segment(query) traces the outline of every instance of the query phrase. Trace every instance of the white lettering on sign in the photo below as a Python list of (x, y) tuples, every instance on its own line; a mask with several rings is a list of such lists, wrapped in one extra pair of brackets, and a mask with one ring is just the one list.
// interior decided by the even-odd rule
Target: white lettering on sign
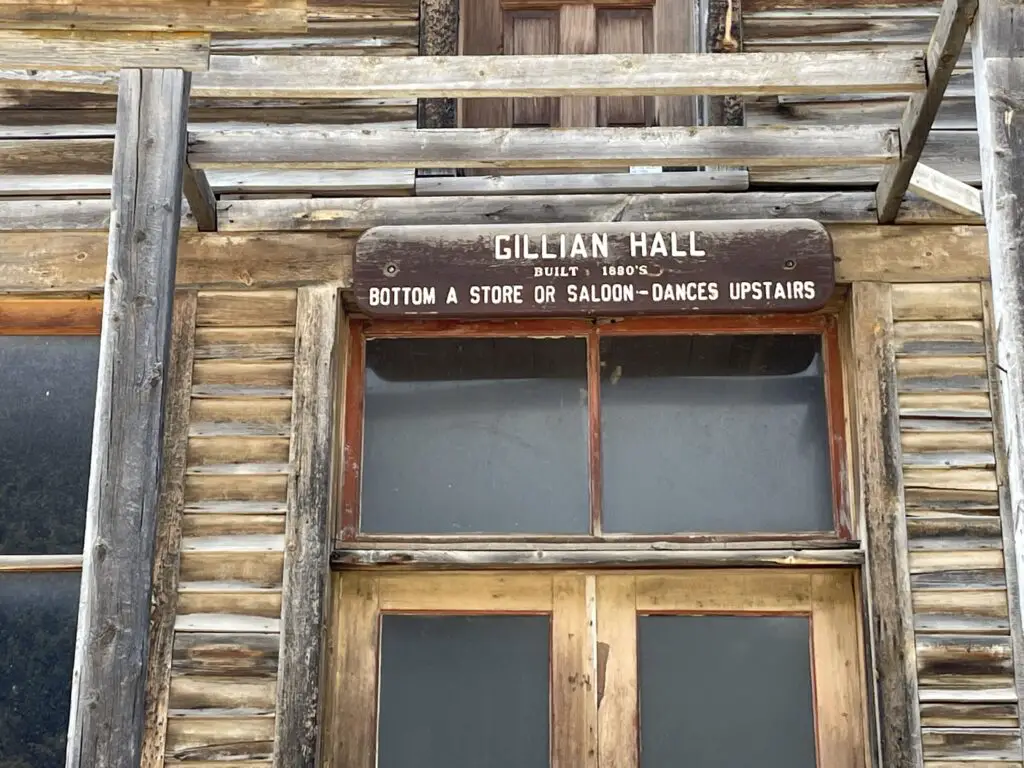
[(500, 305), (505, 304), (523, 304), (523, 285), (488, 285), (486, 286), (471, 286), (469, 290), (470, 304)]
[(816, 292), (814, 281), (791, 281), (783, 282), (761, 281), (754, 282), (748, 281), (730, 282), (729, 291), (730, 300), (739, 301), (750, 299), (755, 301), (770, 300), (814, 300)]
[(433, 286), (406, 286), (402, 287), (370, 287), (369, 292), (369, 306), (417, 306), (432, 305), (436, 303), (436, 292)]
[[(609, 259), (609, 236), (604, 233), (569, 233), (533, 236), (522, 234), (501, 234), (492, 237), (495, 260)], [(635, 258), (657, 258), (670, 256), (676, 258), (699, 258), (707, 256), (707, 252), (698, 246), (698, 233), (694, 231), (680, 232), (665, 232), (657, 231), (652, 233), (644, 232), (628, 232), (629, 256)], [(565, 274), (545, 274), (540, 276), (570, 276)]]

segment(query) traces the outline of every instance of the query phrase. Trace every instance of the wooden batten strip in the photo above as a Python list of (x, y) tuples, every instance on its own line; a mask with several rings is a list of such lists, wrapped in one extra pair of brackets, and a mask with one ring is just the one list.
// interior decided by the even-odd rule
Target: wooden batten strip
[(295, 365), (290, 464), (297, 468), (290, 479), (288, 491), (289, 507), (285, 530), (284, 593), (279, 680), (276, 703), (275, 759), (282, 765), (311, 768), (317, 764), (324, 664), (324, 623), (329, 597), (330, 522), (332, 477), (332, 426), (335, 420), (334, 397), (338, 360), (345, 359), (344, 350), (336, 351), (336, 338), (347, 339), (347, 334), (338, 332), (342, 309), (338, 287), (330, 284), (298, 289), (296, 305), (294, 351)]
[(202, 290), (198, 292), (197, 326), (252, 327), (291, 326), (295, 325), (296, 295), (294, 291), (216, 291)]
[(989, 728), (1004, 727), (1011, 728), (1019, 726), (1019, 715), (1018, 706), (1016, 702), (999, 704), (970, 703), (966, 704), (952, 703), (921, 703), (922, 725), (926, 727), (940, 727)]
[(278, 664), (279, 640), (276, 636), (264, 633), (246, 634), (223, 634), (183, 633), (174, 637), (172, 669), (176, 675), (225, 677), (272, 678), (277, 676)]
[(897, 285), (893, 289), (893, 312), (895, 320), (926, 320), (937, 321), (960, 320), (982, 320), (983, 314), (981, 286), (976, 282), (959, 282), (957, 283), (928, 283)]
[[(210, 56), (210, 35), (201, 33), (157, 32), (84, 31), (80, 29), (73, 31), (0, 29), (0, 69), (57, 70), (83, 70), (114, 71), (126, 68), (176, 68), (191, 71), (202, 71), (208, 69)], [(8, 6), (0, 6), (0, 26), (7, 26), (2, 24), (3, 9)]]
[(241, 328), (221, 327), (199, 327), (196, 332), (195, 355), (197, 360), (219, 359), (272, 360), (285, 360), (294, 357), (294, 328), (289, 326), (281, 327), (245, 327)]
[(186, 455), (196, 313), (196, 296), (194, 291), (177, 291), (174, 300), (165, 422), (163, 470), (161, 476), (160, 503), (154, 560), (148, 665), (146, 680), (146, 717), (140, 764), (141, 768), (161, 768), (168, 715), (168, 694), (171, 671), (174, 622), (177, 611), (178, 569), (184, 502), (184, 473), (187, 462)]
[(167, 757), (178, 760), (192, 767), (202, 760), (214, 761), (221, 765), (227, 760), (232, 767), (241, 763), (235, 761), (270, 758), (275, 724), (273, 715), (241, 717), (192, 716), (170, 718), (168, 726)]
[(315, 130), (298, 126), (280, 126), (249, 130), (199, 130), (190, 133), (189, 164), (194, 168), (334, 168), (339, 169), (424, 167), (533, 168), (577, 166), (595, 168), (629, 165), (819, 166), (884, 164), (899, 158), (899, 140), (896, 130), (882, 126), (771, 128), (723, 127), (677, 128), (483, 128), (403, 130), (325, 126)]
[(707, 53), (514, 55), (494, 56), (301, 56), (212, 57), (210, 71), (195, 81), (195, 93), (202, 96), (249, 98), (434, 98), (713, 95), (731, 95), (796, 93), (911, 92), (925, 88), (925, 68), (922, 54), (911, 51), (862, 51), (723, 54)]
[(916, 657), (913, 651), (915, 620), (911, 598), (911, 581), (904, 510), (904, 491), (901, 472), (901, 458), (892, 286), (879, 283), (856, 283), (852, 289), (852, 324), (854, 336), (856, 434), (860, 446), (858, 474), (862, 481), (860, 496), (864, 511), (867, 537), (870, 615), (877, 617), (867, 631), (875, 668), (889, 672), (876, 678), (875, 711), (883, 765), (919, 765), (922, 754)]

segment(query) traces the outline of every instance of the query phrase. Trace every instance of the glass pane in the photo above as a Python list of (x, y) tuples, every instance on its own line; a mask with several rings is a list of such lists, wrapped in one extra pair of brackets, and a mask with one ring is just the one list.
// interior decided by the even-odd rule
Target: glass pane
[(589, 529), (586, 354), (585, 339), (502, 339), (401, 339), (369, 340), (366, 349), (366, 385), (360, 528), (367, 533), (587, 533)]
[(833, 507), (827, 416), (820, 337), (807, 335), (608, 337), (601, 339), (601, 403), (604, 531), (644, 533), (707, 532), (715, 533), (832, 531)]
[(63, 765), (69, 714), (77, 619), (80, 574), (76, 573), (39, 573), (35, 574), (0, 574), (0, 766), (15, 768), (40, 768)]
[(382, 618), (377, 768), (547, 768), (549, 764), (549, 618), (545, 616), (460, 616), (386, 615)]
[(703, 768), (737, 768), (748, 765), (763, 768), (815, 768), (815, 742), (808, 618), (800, 617), (710, 616), (641, 616), (638, 621), (641, 768), (675, 768), (682, 765)]
[(90, 465), (92, 431), (100, 339), (96, 336), (0, 336), (0, 515), (0, 554), (74, 554), (82, 551)]

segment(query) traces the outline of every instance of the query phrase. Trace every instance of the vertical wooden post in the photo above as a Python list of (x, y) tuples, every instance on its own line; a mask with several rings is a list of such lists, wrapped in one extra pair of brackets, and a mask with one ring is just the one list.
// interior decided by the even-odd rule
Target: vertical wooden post
[(66, 768), (138, 768), (143, 731), (152, 563), (160, 483), (165, 391), (169, 359), (173, 293), (187, 132), (186, 125), (190, 75), (180, 70), (123, 70), (119, 85), (113, 172), (112, 205), (79, 614)]
[[(991, 319), (995, 343), (996, 369), (999, 379), (997, 391), (1001, 393), (1002, 441), (1005, 447), (1006, 486), (1000, 494), (1011, 509), (1003, 511), (1005, 521), (1012, 521), (1015, 569), (1007, 569), (1007, 579), (1013, 573), (1024, 576), (1024, 263), (1024, 141), (1024, 5), (1006, 0), (980, 0), (972, 34), (972, 43), (977, 121), (979, 134), (983, 205), (988, 237), (992, 296)], [(1019, 597), (1024, 592), (1019, 584), (1007, 592), (1018, 597), (1009, 607), (1012, 628), (1019, 627), (1022, 608)], [(1014, 658), (1018, 687), (1024, 674), (1024, 659)]]
[[(459, 54), (459, 33), (460, 5), (459, 0), (420, 0), (419, 45), (419, 54), (425, 56), (453, 56)], [(418, 99), (418, 127), (433, 129), (458, 127), (458, 103), (456, 99)], [(456, 169), (417, 169), (416, 176), (457, 176)]]
[(290, 459), (292, 467), (285, 541), (285, 555), (277, 695), (274, 765), (283, 768), (313, 768), (317, 765), (321, 704), (323, 695), (322, 676), (328, 594), (332, 496), (332, 441), (337, 370), (336, 343), (343, 344), (348, 335), (339, 333), (340, 296), (338, 286), (330, 284), (298, 288)]
[(915, 641), (911, 595), (908, 543), (905, 518), (893, 320), (890, 285), (875, 283), (854, 283), (852, 291), (853, 363), (855, 367), (855, 411), (857, 423), (859, 493), (867, 544), (867, 578), (872, 620), (869, 631), (875, 670), (884, 671), (876, 677), (875, 699), (882, 767), (914, 768), (923, 765)]

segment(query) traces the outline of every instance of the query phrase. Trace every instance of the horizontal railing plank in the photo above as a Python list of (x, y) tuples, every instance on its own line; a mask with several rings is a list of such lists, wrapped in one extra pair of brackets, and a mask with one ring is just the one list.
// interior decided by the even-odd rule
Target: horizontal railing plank
[(903, 92), (925, 88), (923, 51), (855, 52), (832, 53), (654, 54), (607, 54), (504, 56), (302, 56), (213, 57), (210, 71), (194, 79), (193, 94), (241, 97), (418, 98), (536, 97), (640, 95), (721, 95), (847, 93), (860, 91)]
[(194, 168), (331, 168), (344, 169), (406, 167), (538, 168), (570, 166), (596, 168), (630, 165), (797, 166), (875, 165), (895, 161), (900, 155), (898, 130), (883, 126), (783, 128), (706, 127), (698, 128), (598, 128), (572, 129), (524, 128), (496, 129), (438, 129), (416, 130), (287, 127), (279, 126), (254, 130), (197, 131), (190, 133), (189, 164)]
[[(459, 98), (543, 96), (827, 94), (917, 92), (926, 87), (923, 50), (880, 51), (657, 54), (605, 54), (505, 56), (366, 56), (210, 55), (209, 71), (195, 74), (192, 85), (192, 97), (279, 98)], [(27, 64), (20, 72), (9, 64), (10, 70), (0, 73), (0, 87), (107, 92), (116, 91), (116, 72), (85, 78), (78, 73), (37, 71)]]

